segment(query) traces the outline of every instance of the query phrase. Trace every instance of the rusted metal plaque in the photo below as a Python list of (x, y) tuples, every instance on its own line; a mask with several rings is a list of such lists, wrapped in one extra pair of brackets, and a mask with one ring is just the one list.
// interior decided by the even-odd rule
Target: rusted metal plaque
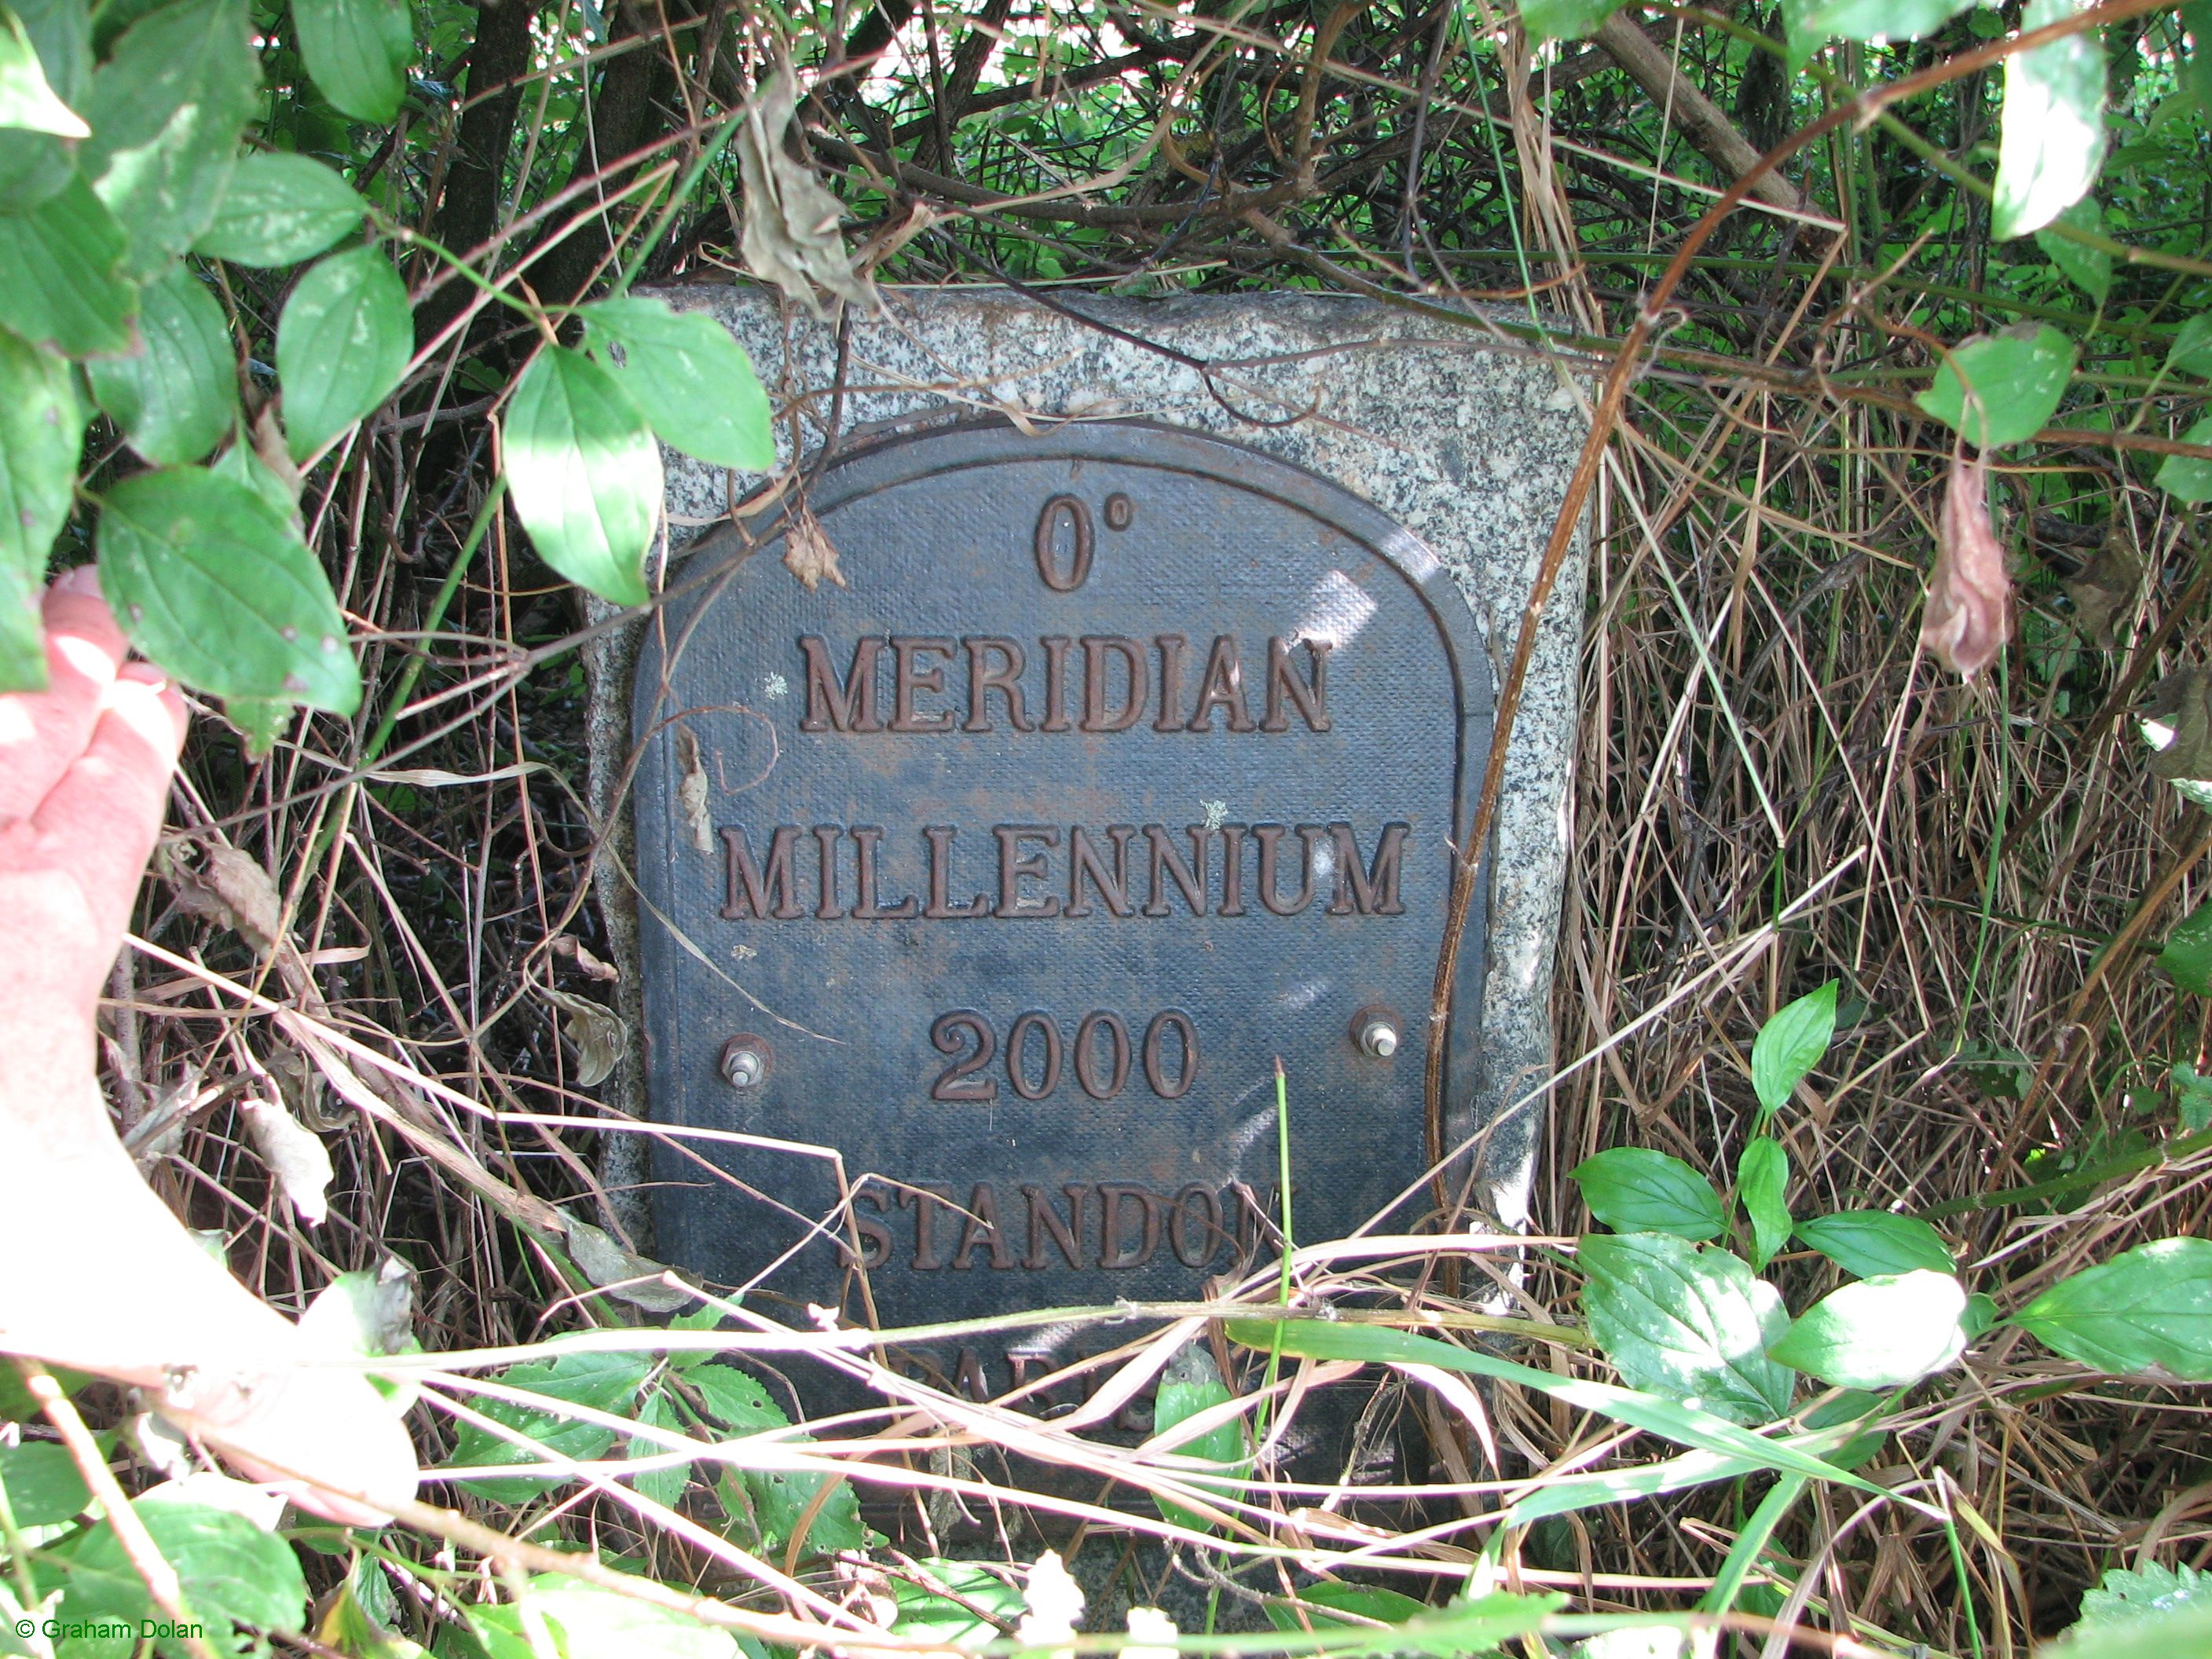
[[(1341, 489), (1242, 446), (1138, 425), (1084, 425), (1031, 436), (1003, 428), (944, 431), (855, 453), (815, 483), (809, 501), (848, 585), (804, 589), (772, 541), (746, 558), (706, 553), (680, 568), (641, 655), (635, 691), (637, 849), (650, 1101), (661, 1121), (817, 1150), (694, 1139), (655, 1164), (659, 1253), (710, 1278), (866, 1316), (896, 1325), (1124, 1298), (1183, 1298), (1272, 1243), (1280, 1210), (1275, 1060), (1287, 1074), (1295, 1230), (1302, 1240), (1345, 1235), (1400, 1198), (1425, 1170), (1423, 1057), (1452, 862), (1490, 739), (1491, 682), (1462, 596), (1419, 542)], [(1483, 921), (1477, 908), (1451, 999), (1448, 1090), (1471, 1087), (1480, 1043)], [(968, 1358), (968, 1386), (1003, 1389), (1021, 1370), (1001, 1349)], [(1416, 1192), (1389, 1231), (1427, 1207)]]

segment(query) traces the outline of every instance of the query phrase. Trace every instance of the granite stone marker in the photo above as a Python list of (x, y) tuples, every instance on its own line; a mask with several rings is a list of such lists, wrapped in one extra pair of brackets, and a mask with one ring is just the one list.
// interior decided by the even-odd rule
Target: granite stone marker
[[(1580, 431), (1555, 371), (1347, 302), (1087, 303), (1118, 335), (992, 292), (901, 297), (848, 343), (840, 443), (803, 500), (710, 534), (665, 572), (671, 598), (637, 635), (625, 723), (612, 653), (598, 665), (601, 795), (635, 742), (633, 877), (635, 991), (645, 1115), (703, 1135), (653, 1158), (655, 1250), (710, 1279), (896, 1326), (1060, 1305), (1194, 1297), (1208, 1278), (1273, 1255), (1280, 1213), (1275, 1062), (1289, 1079), (1292, 1199), (1301, 1240), (1408, 1229), (1430, 1206), (1423, 1060), (1451, 875), (1491, 744), (1493, 651), (1482, 616), (1513, 620)], [(1577, 583), (1566, 584), (1523, 727), (1551, 755), (1518, 764), (1449, 998), (1445, 1081), (1455, 1185), (1510, 1222), (1528, 1164), (1542, 1054)], [(836, 349), (757, 298), (679, 290), (678, 304), (717, 304), (752, 350), (774, 396), (828, 416)], [(697, 471), (673, 477), (672, 521), (709, 520), (732, 482)], [(961, 1382), (1000, 1390), (1045, 1344), (960, 1356)], [(1134, 335), (1209, 365), (1197, 385), (1168, 384)], [(784, 557), (834, 549), (843, 582), (803, 586)], [(1510, 474), (1484, 465), (1486, 445), (1510, 437)]]

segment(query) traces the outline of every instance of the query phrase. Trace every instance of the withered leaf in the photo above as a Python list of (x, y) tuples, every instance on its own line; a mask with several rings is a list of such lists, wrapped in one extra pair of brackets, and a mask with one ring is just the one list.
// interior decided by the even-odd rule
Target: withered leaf
[(578, 1087), (589, 1088), (605, 1081), (618, 1064), (629, 1034), (625, 1024), (611, 1009), (584, 996), (556, 988), (539, 987), (537, 994), (568, 1016), (563, 1030), (577, 1049), (578, 1061), (574, 1081)]
[(170, 877), (178, 907), (187, 913), (206, 916), (234, 929), (259, 953), (273, 949), (282, 932), (283, 901), (267, 871), (247, 854), (226, 846), (209, 847), (198, 867), (185, 866), (171, 860)]
[(714, 827), (709, 805), (709, 783), (703, 765), (700, 743), (688, 725), (679, 722), (675, 726), (675, 744), (680, 775), (677, 793), (679, 809), (690, 830), (692, 843), (700, 853), (711, 855), (714, 850)]
[(304, 1224), (315, 1226), (325, 1218), (328, 1207), (327, 1189), (335, 1174), (325, 1146), (319, 1138), (300, 1123), (276, 1101), (250, 1098), (241, 1101), (238, 1109), (255, 1149), (276, 1183), (277, 1188)]
[(2199, 665), (2183, 669), (2158, 682), (2140, 719), (2144, 736), (2154, 749), (2148, 765), (2154, 775), (2173, 784), (2180, 793), (2199, 805), (2212, 808), (2212, 669)]
[(611, 1296), (651, 1312), (672, 1312), (690, 1305), (696, 1298), (663, 1281), (669, 1271), (665, 1265), (627, 1251), (607, 1232), (572, 1215), (566, 1218), (566, 1231), (573, 1261), (594, 1285), (607, 1290)]
[(619, 981), (620, 971), (617, 967), (599, 957), (573, 935), (563, 935), (554, 938), (549, 947), (553, 954), (572, 960), (581, 973), (592, 980), (611, 983)]
[(1986, 495), (1986, 469), (1981, 459), (1954, 456), (1939, 518), (1937, 550), (1926, 597), (1922, 632), (1923, 646), (1939, 661), (1969, 680), (1993, 662), (2010, 635), (2010, 580), (2002, 550), (1991, 525)]
[(787, 66), (759, 89), (747, 111), (737, 140), (743, 185), (741, 253), (751, 272), (805, 305), (817, 318), (824, 313), (813, 289), (816, 283), (850, 301), (872, 310), (876, 299), (866, 278), (855, 273), (839, 232), (843, 204), (817, 179), (809, 163), (792, 155), (787, 144), (800, 91), (795, 74)]
[(784, 562), (808, 592), (813, 592), (824, 579), (840, 586), (848, 586), (840, 568), (838, 552), (810, 507), (802, 500), (794, 503), (786, 526)]
[(2079, 573), (2062, 583), (2073, 605), (2076, 625), (2082, 636), (2092, 643), (2108, 646), (2114, 642), (2114, 626), (2124, 612), (2131, 611), (2142, 582), (2142, 567), (2120, 520), (2115, 519), (2097, 549), (2084, 558)]

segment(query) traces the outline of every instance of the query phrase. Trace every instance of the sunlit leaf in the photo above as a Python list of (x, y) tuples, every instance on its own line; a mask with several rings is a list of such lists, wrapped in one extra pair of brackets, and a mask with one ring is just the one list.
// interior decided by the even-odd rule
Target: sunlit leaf
[[(1153, 1417), (1155, 1436), (1160, 1436), (1196, 1414), (1226, 1403), (1233, 1398), (1210, 1353), (1194, 1341), (1179, 1351), (1165, 1369), (1157, 1395)], [(1231, 1468), (1241, 1466), (1244, 1455), (1242, 1424), (1233, 1418), (1174, 1448), (1177, 1454)], [(1164, 1498), (1155, 1498), (1161, 1513), (1170, 1522), (1199, 1531), (1211, 1530), (1211, 1522), (1186, 1507)]]
[(139, 330), (144, 349), (137, 356), (95, 359), (87, 365), (94, 398), (143, 457), (160, 465), (197, 461), (207, 456), (231, 429), (237, 408), (237, 365), (227, 319), (217, 300), (181, 261), (140, 292)]
[[(473, 1423), (461, 1425), (450, 1461), (457, 1468), (485, 1465), (528, 1466), (534, 1461), (528, 1443), (542, 1446), (562, 1462), (595, 1460), (614, 1443), (613, 1429), (559, 1412), (559, 1405), (567, 1404), (627, 1417), (653, 1366), (649, 1358), (635, 1354), (583, 1352), (560, 1355), (553, 1360), (514, 1366), (496, 1374), (494, 1379), (507, 1388), (542, 1397), (542, 1407), (486, 1398), (471, 1403), (485, 1416), (514, 1431), (525, 1443), (519, 1445)], [(462, 1483), (465, 1489), (501, 1503), (522, 1503), (568, 1476), (551, 1472), (544, 1477), (514, 1475), (473, 1479)]]
[[(2155, 478), (2158, 484), (2182, 502), (2194, 506), (2212, 499), (2212, 460), (2191, 456), (2170, 455), (2162, 462)], [(2212, 447), (2212, 416), (2198, 420), (2181, 436), (2182, 442)]]
[(542, 558), (557, 572), (614, 604), (635, 606), (647, 601), (641, 564), (654, 536), (663, 493), (660, 456), (649, 427), (611, 374), (577, 351), (548, 346), (526, 370), (508, 406), (503, 452), (516, 509)]
[[(708, 312), (677, 312), (664, 300), (629, 295), (592, 303), (580, 309), (589, 345), (607, 365), (662, 441), (711, 465), (750, 471), (768, 471), (775, 462), (769, 403), (750, 358), (729, 330)], [(605, 347), (619, 345), (623, 361), (616, 366)]]
[(1756, 1136), (1746, 1146), (1737, 1169), (1737, 1193), (1752, 1231), (1751, 1266), (1759, 1271), (1787, 1243), (1791, 1230), (1791, 1219), (1785, 1199), (1790, 1173), (1786, 1152), (1778, 1141), (1769, 1136)]
[(143, 653), (193, 686), (227, 696), (283, 698), (347, 716), (360, 702), (361, 683), (342, 617), (319, 563), (286, 523), (247, 488), (197, 467), (134, 475), (103, 497), (97, 538), (103, 588), (127, 634)]
[(2199, 996), (2212, 997), (2212, 901), (2206, 901), (2172, 929), (2156, 961), (2179, 988)]
[(1620, 9), (1622, 0), (1524, 0), (1521, 13), (1522, 24), (1532, 44), (1562, 39), (1579, 39), (1591, 34), (1608, 16)]
[(1956, 1265), (1949, 1248), (1932, 1226), (1918, 1218), (1879, 1211), (1840, 1212), (1804, 1222), (1795, 1228), (1797, 1239), (1856, 1277), (1868, 1278), (1923, 1270), (1948, 1273)]
[(1790, 67), (1800, 68), (1826, 41), (1836, 39), (1865, 41), (1917, 40), (1934, 32), (1975, 0), (1784, 0), (1783, 10), (1788, 37)]
[(2115, 1374), (2160, 1374), (2188, 1381), (2212, 1381), (2212, 1239), (2176, 1237), (2141, 1245), (2058, 1282), (2016, 1316), (2014, 1322), (2055, 1351), (2092, 1368)]
[(1647, 1148), (1620, 1147), (1601, 1152), (1577, 1164), (1568, 1175), (1580, 1186), (1585, 1204), (1598, 1220), (1617, 1232), (1656, 1231), (1699, 1242), (1719, 1237), (1727, 1225), (1720, 1199), (1709, 1182), (1683, 1161)]
[[(2085, 195), (2095, 180), (2106, 149), (2103, 106), (2106, 70), (2104, 50), (2095, 30), (2085, 30), (2007, 58), (1999, 161), (1992, 208), (1991, 237), (1998, 241), (2039, 229)], [(2024, 33), (2057, 22), (2086, 8), (2087, 0), (2028, 0), (2021, 16)]]
[[(12, 9), (35, 53), (43, 80), (61, 102), (78, 109), (88, 87), (92, 66), (90, 19), (86, 0), (18, 0)], [(0, 213), (24, 213), (52, 196), (70, 181), (76, 173), (75, 146), (53, 133), (0, 127)]]
[(4, 1487), (14, 1522), (22, 1528), (53, 1525), (67, 1522), (85, 1510), (91, 1495), (70, 1452), (63, 1445), (48, 1442), (27, 1442), (10, 1447), (0, 1446), (0, 1487)]
[[(2058, 228), (2048, 228), (2034, 232), (2038, 246), (2067, 278), (2100, 303), (2108, 297), (2112, 278), (2112, 257), (2106, 249), (2086, 246), (2063, 234)], [(2101, 234), (2105, 229), (2102, 209), (2094, 198), (2086, 198), (2058, 215), (2055, 226)]]
[(1013, 1626), (1025, 1608), (1023, 1595), (1006, 1577), (973, 1562), (923, 1557), (908, 1564), (911, 1572), (923, 1575), (952, 1594), (949, 1596), (901, 1574), (893, 1577), (890, 1585), (898, 1613), (890, 1629), (894, 1636), (930, 1638), (949, 1648), (963, 1641), (989, 1641)]
[(52, 546), (70, 510), (85, 416), (67, 361), (0, 331), (0, 692), (42, 689), (47, 676), (39, 599)]
[(1782, 1008), (1766, 1021), (1754, 1040), (1751, 1061), (1752, 1081), (1761, 1107), (1761, 1123), (1782, 1109), (1793, 1091), (1824, 1055), (1833, 1035), (1838, 985), (1832, 980)]
[(415, 56), (412, 32), (404, 0), (293, 0), (292, 13), (302, 57), (317, 87), (335, 107), (356, 119), (374, 124), (388, 123), (397, 115), (405, 90), (405, 70)]
[(317, 161), (292, 153), (271, 151), (247, 155), (238, 162), (210, 223), (192, 245), (196, 252), (248, 265), (273, 268), (295, 264), (321, 252), (360, 223), (367, 204), (337, 173)]
[(49, 83), (36, 46), (21, 18), (11, 9), (0, 7), (0, 126), (74, 138), (86, 137), (90, 131), (82, 117), (68, 106)]
[(1960, 1322), (1967, 1298), (1963, 1286), (1952, 1273), (1919, 1271), (1870, 1278), (1844, 1285), (1807, 1310), (1767, 1352), (1771, 1358), (1838, 1387), (1874, 1389), (1905, 1384), (1954, 1362), (1966, 1342)]
[[(233, 1621), (267, 1632), (292, 1634), (301, 1632), (308, 1592), (296, 1557), (289, 1543), (232, 1510), (166, 1496), (158, 1489), (133, 1501), (131, 1508), (176, 1575), (185, 1601), (200, 1620), (215, 1622), (209, 1634), (223, 1651), (234, 1649), (228, 1629)], [(125, 1622), (134, 1628), (140, 1619), (162, 1618), (110, 1523), (101, 1522), (74, 1553), (58, 1616), (67, 1621)], [(137, 1644), (127, 1636), (91, 1639), (75, 1650), (79, 1659), (124, 1659)], [(156, 1644), (166, 1659), (185, 1659), (185, 1643), (170, 1637)]]
[(1945, 356), (1929, 388), (1914, 400), (1923, 410), (1960, 433), (1970, 442), (1983, 449), (2005, 446), (2031, 437), (2050, 422), (2071, 378), (2077, 354), (2072, 342), (2061, 331), (2045, 324), (2032, 331), (1977, 337), (1961, 343)]
[(1781, 1334), (1787, 1320), (1778, 1293), (1754, 1276), (1741, 1260), (1723, 1249), (1696, 1247), (1666, 1234), (1589, 1235), (1580, 1239), (1576, 1259), (1588, 1277), (1581, 1298), (1591, 1335), (1629, 1384), (1743, 1424), (1764, 1423), (1787, 1412), (1795, 1381), (1788, 1371), (1766, 1358), (1766, 1346)]
[(295, 288), (279, 318), (276, 350), (286, 437), (293, 459), (302, 462), (377, 407), (398, 384), (413, 349), (412, 320), (404, 285), (388, 261), (372, 248), (362, 247), (328, 256), (309, 270)]

